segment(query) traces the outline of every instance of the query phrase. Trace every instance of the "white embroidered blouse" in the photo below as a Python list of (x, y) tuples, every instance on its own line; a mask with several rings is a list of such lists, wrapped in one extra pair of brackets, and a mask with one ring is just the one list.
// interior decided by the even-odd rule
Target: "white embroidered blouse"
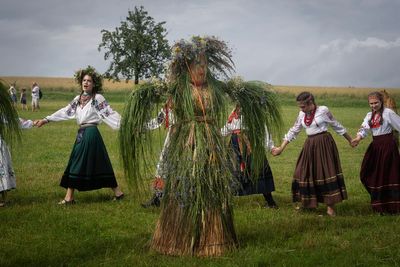
[[(223, 128), (222, 127), (221, 132), (222, 136), (226, 136), (233, 133), (237, 130), (241, 130), (243, 126), (242, 123), (243, 116), (238, 117), (240, 118), (233, 118), (231, 122), (227, 122)], [(274, 146), (274, 143), (271, 136), (267, 130), (266, 128), (266, 132), (264, 141), (264, 145), (267, 150), (268, 148), (268, 151), (271, 151)]]
[(370, 128), (370, 126), (367, 122), (371, 119), (372, 113), (372, 112), (367, 113), (367, 114), (357, 134), (358, 135), (362, 138), (368, 137), (367, 136), (369, 131), (371, 131), (373, 136), (378, 136), (388, 134), (392, 132), (394, 127), (395, 130), (400, 131), (400, 116), (398, 115), (392, 110), (388, 108), (384, 108), (382, 115), (383, 119), (383, 124), (381, 125), (377, 128)]
[(284, 137), (284, 140), (290, 142), (295, 139), (302, 129), (305, 128), (307, 135), (314, 135), (323, 132), (327, 131), (329, 124), (332, 128), (337, 134), (342, 135), (346, 133), (346, 129), (334, 118), (332, 114), (326, 106), (318, 106), (316, 110), (314, 118), (311, 124), (308, 127), (304, 122), (305, 113), (302, 111), (300, 111), (298, 116), (293, 126), (292, 126)]
[(94, 99), (91, 99), (85, 106), (81, 107), (79, 101), (80, 95), (76, 96), (67, 106), (57, 111), (51, 115), (44, 118), (51, 122), (62, 121), (72, 119), (76, 119), (78, 125), (87, 124), (99, 124), (103, 121), (113, 129), (119, 129), (120, 123), (121, 118), (119, 113), (113, 110), (105, 99), (101, 94), (96, 94)]

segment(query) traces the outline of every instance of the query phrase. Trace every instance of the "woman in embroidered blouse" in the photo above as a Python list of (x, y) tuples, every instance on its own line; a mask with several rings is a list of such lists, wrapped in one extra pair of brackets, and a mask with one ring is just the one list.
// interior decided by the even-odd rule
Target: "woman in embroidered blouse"
[(166, 164), (165, 164), (167, 152), (170, 143), (170, 139), (171, 127), (175, 121), (172, 108), (173, 108), (172, 102), (172, 98), (169, 98), (164, 106), (160, 111), (157, 116), (147, 123), (147, 129), (152, 130), (159, 129), (163, 124), (167, 130), (167, 131), (162, 150), (159, 157), (159, 160), (156, 167), (156, 173), (152, 183), (152, 187), (153, 193), (151, 199), (141, 204), (142, 207), (147, 208), (151, 206), (159, 207), (161, 203), (162, 198), (164, 189), (164, 181), (167, 168)]
[(363, 184), (370, 195), (372, 209), (377, 212), (394, 214), (400, 212), (400, 157), (393, 134), (393, 128), (400, 132), (400, 116), (390, 109), (383, 106), (384, 101), (381, 93), (377, 92), (373, 92), (368, 95), (368, 100), (371, 111), (368, 112), (357, 134), (357, 137), (352, 140), (352, 145), (357, 146), (361, 140), (365, 138), (370, 130), (372, 132), (373, 140), (366, 152), (361, 166), (360, 177)]
[(39, 127), (50, 122), (62, 121), (75, 118), (80, 126), (72, 152), (67, 167), (59, 185), (67, 189), (65, 197), (59, 204), (74, 204), (74, 190), (85, 191), (109, 187), (114, 191), (115, 200), (121, 199), (124, 195), (118, 186), (109, 157), (102, 138), (96, 126), (103, 121), (113, 129), (118, 129), (120, 124), (120, 116), (117, 112), (112, 110), (103, 96), (99, 93), (102, 89), (102, 77), (92, 67), (88, 66), (87, 68), (79, 71), (75, 74), (75, 78), (78, 84), (82, 86), (82, 91), (80, 95), (76, 96), (70, 104), (41, 120), (35, 121), (35, 125)]
[(272, 155), (280, 155), (289, 142), (293, 141), (304, 127), (308, 136), (298, 159), (293, 178), (292, 187), (293, 201), (302, 203), (303, 208), (313, 209), (317, 207), (318, 203), (325, 203), (327, 206), (327, 213), (330, 217), (335, 215), (334, 205), (347, 198), (347, 194), (341, 167), (338, 151), (334, 140), (329, 132), (326, 132), (329, 124), (336, 133), (345, 137), (350, 144), (351, 138), (347, 133), (345, 128), (336, 120), (326, 106), (317, 106), (313, 95), (308, 92), (302, 92), (296, 98), (300, 111), (296, 121), (285, 136), (284, 140), (280, 146), (272, 149)]
[[(231, 135), (231, 145), (236, 157), (236, 164), (234, 172), (237, 179), (240, 183), (240, 186), (237, 192), (238, 196), (256, 194), (262, 194), (266, 202), (265, 207), (268, 208), (279, 208), (273, 198), (272, 193), (275, 189), (274, 181), (272, 172), (266, 157), (265, 156), (263, 167), (259, 174), (259, 178), (257, 183), (252, 182), (250, 170), (249, 166), (251, 165), (251, 148), (247, 136), (241, 131), (243, 126), (242, 123), (242, 117), (240, 109), (240, 105), (237, 104), (235, 108), (230, 115), (226, 124), (221, 130), (223, 136)], [(266, 132), (264, 144), (267, 150), (271, 151), (274, 146), (271, 136)]]

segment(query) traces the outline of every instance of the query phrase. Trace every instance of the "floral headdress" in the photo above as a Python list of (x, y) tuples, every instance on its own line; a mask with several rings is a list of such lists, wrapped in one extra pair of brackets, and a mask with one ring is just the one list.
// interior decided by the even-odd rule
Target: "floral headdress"
[(93, 82), (93, 93), (97, 93), (102, 91), (103, 82), (103, 78), (102, 75), (97, 72), (94, 67), (93, 67), (89, 65), (87, 68), (76, 71), (74, 75), (75, 80), (80, 87), (82, 84), (83, 79), (85, 75), (89, 75), (92, 78)]
[(205, 55), (209, 67), (215, 74), (221, 74), (227, 77), (227, 71), (231, 73), (234, 69), (234, 64), (232, 60), (232, 53), (225, 42), (220, 40), (213, 36), (207, 36), (203, 37), (197, 36), (193, 36), (189, 41), (182, 39), (176, 43), (172, 48), (172, 60), (170, 66), (170, 73), (174, 78), (188, 71), (188, 67), (193, 61), (198, 60), (200, 55)]

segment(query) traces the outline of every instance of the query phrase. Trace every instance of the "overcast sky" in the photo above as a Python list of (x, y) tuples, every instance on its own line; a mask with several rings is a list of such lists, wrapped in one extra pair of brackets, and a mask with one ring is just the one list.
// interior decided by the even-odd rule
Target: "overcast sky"
[(71, 77), (75, 70), (88, 65), (92, 65), (103, 73), (107, 67), (107, 62), (103, 60), (104, 50), (100, 52), (96, 49), (101, 40), (101, 29), (113, 31), (135, 6), (143, 5), (156, 22), (166, 21), (167, 37), (171, 45), (177, 40), (195, 35), (214, 35), (228, 42), (233, 51), (233, 58), (236, 65), (236, 74), (247, 80), (260, 80), (276, 85), (400, 87), (400, 0), (220, 0), (149, 0), (145, 1), (123, 0), (36, 0), (32, 1), (20, 0), (0, 0), (0, 76), (40, 76)]

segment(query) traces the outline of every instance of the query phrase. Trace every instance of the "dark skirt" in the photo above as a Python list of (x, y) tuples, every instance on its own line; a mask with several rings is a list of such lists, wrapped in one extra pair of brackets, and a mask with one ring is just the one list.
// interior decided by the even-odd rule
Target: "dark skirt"
[(360, 175), (361, 181), (370, 195), (372, 208), (374, 211), (384, 213), (400, 213), (400, 159), (399, 152), (392, 134), (386, 134), (388, 135), (374, 136), (372, 142), (369, 146), (366, 152), (362, 163)]
[(117, 183), (107, 151), (99, 131), (96, 126), (90, 126), (92, 127), (80, 128), (78, 131), (77, 137), (71, 153), (69, 161), (61, 181), (60, 186), (67, 188), (74, 188), (80, 191), (86, 191), (103, 188), (112, 188), (117, 187)]
[[(236, 164), (234, 174), (240, 184), (237, 188), (237, 195), (241, 196), (245, 195), (258, 194), (267, 194), (275, 191), (273, 176), (271, 169), (268, 162), (267, 158), (264, 159), (263, 168), (260, 172), (257, 183), (252, 182), (252, 175), (250, 170), (251, 162), (251, 155), (246, 155), (245, 151), (248, 149), (243, 144), (242, 153), (240, 152), (239, 138), (237, 134), (232, 134), (231, 139), (231, 144), (235, 154), (236, 158)], [(246, 168), (243, 173), (240, 170), (240, 166), (241, 162), (245, 164)]]
[(333, 205), (347, 198), (347, 194), (341, 167), (338, 151), (334, 140), (330, 133), (324, 132), (319, 134), (308, 136), (305, 142), (297, 162), (292, 185), (293, 202), (301, 202), (304, 208), (316, 208), (320, 202), (329, 205)]

